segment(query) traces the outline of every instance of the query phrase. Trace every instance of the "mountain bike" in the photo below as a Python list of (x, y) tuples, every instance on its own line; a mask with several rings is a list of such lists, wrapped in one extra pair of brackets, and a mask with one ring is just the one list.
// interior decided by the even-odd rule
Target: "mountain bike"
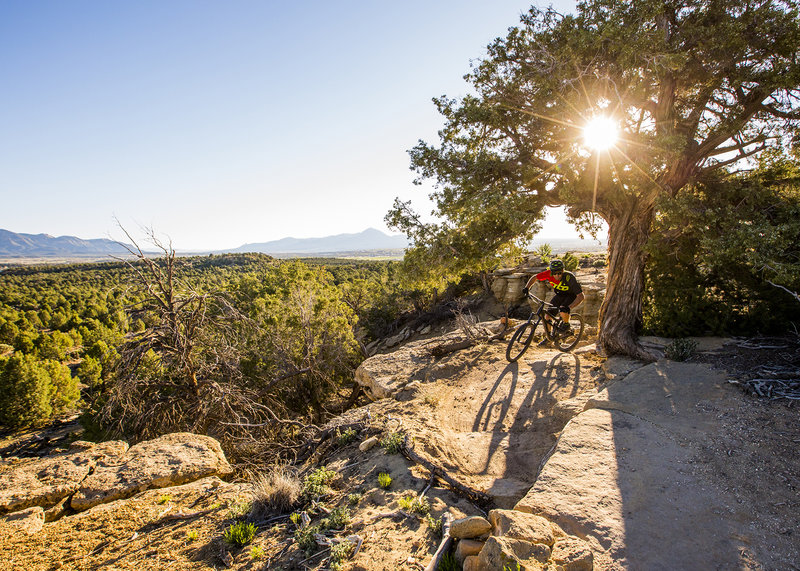
[[(582, 337), (585, 325), (582, 316), (574, 313), (570, 314), (568, 328), (562, 330), (561, 326), (563, 322), (557, 308), (551, 304), (528, 292), (527, 297), (539, 303), (538, 307), (532, 311), (527, 321), (517, 328), (507, 346), (506, 357), (509, 362), (515, 362), (523, 355), (534, 339), (536, 330), (540, 323), (543, 325), (544, 335), (544, 341), (551, 341), (557, 349), (563, 352), (568, 352), (576, 346)], [(544, 316), (548, 314), (549, 319)]]

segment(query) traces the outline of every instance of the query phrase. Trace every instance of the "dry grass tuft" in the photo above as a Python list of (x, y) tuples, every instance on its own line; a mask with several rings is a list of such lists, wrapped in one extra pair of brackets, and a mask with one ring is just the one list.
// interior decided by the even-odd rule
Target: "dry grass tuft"
[(296, 473), (287, 467), (275, 467), (269, 472), (256, 475), (252, 478), (253, 488), (253, 500), (249, 515), (250, 519), (255, 520), (265, 519), (269, 517), (286, 513), (292, 510), (299, 500), (302, 489), (302, 484)]

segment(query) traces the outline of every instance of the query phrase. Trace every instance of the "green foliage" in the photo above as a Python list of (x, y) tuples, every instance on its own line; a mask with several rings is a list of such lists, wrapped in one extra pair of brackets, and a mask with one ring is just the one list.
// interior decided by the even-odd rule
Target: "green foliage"
[(91, 388), (97, 388), (101, 385), (103, 377), (102, 372), (102, 367), (99, 360), (90, 356), (86, 356), (78, 366), (76, 371), (77, 375), (82, 382)]
[(239, 521), (230, 525), (225, 531), (223, 535), (225, 541), (230, 545), (238, 547), (242, 547), (250, 543), (256, 535), (256, 526), (250, 522)]
[(550, 260), (553, 256), (553, 252), (552, 248), (550, 244), (544, 243), (534, 250), (533, 253), (541, 258), (542, 262), (545, 264), (549, 264)]
[(344, 507), (336, 507), (329, 513), (327, 517), (323, 518), (320, 524), (323, 529), (343, 530), (351, 521), (351, 514), (348, 508)]
[(323, 466), (316, 469), (307, 475), (304, 480), (301, 495), (308, 501), (315, 500), (327, 495), (330, 493), (330, 485), (338, 473)]
[(264, 558), (265, 554), (265, 549), (261, 546), (252, 546), (250, 550), (250, 555), (251, 559), (256, 560), (260, 560)]
[(579, 268), (580, 262), (578, 258), (573, 254), (567, 251), (561, 258), (562, 262), (563, 260), (565, 270), (568, 271), (573, 272)]
[(421, 515), (422, 516), (427, 514), (430, 510), (430, 504), (426, 498), (422, 497), (418, 497), (413, 494), (403, 496), (397, 501), (400, 508), (413, 514)]
[(317, 420), (323, 416), (323, 405), (329, 396), (345, 384), (351, 382), (354, 369), (362, 359), (353, 331), (357, 318), (334, 283), (331, 275), (323, 268), (312, 268), (295, 261), (269, 266), (260, 274), (246, 276), (232, 285), (235, 305), (257, 325), (256, 333), (250, 336), (243, 366), (248, 376), (270, 380), (285, 377), (288, 381), (281, 383), (270, 383), (269, 395), (294, 410), (302, 412)]
[(345, 540), (339, 543), (338, 543), (331, 547), (330, 560), (330, 568), (332, 571), (336, 569), (341, 569), (341, 564), (351, 556), (355, 550), (355, 546), (352, 542)]
[(311, 554), (316, 550), (317, 546), (315, 535), (323, 531), (319, 525), (310, 525), (305, 527), (296, 529), (294, 533), (294, 540), (299, 548), (307, 555)]
[[(595, 212), (609, 224), (611, 256), (609, 282), (617, 293), (603, 320), (626, 320), (607, 334), (627, 338), (634, 329), (638, 315), (621, 309), (641, 304), (640, 278), (647, 257), (641, 251), (659, 200), (669, 201), (692, 180), (702, 180), (726, 169), (749, 168), (729, 156), (752, 157), (773, 141), (792, 141), (799, 123), (797, 94), (800, 89), (800, 60), (796, 56), (800, 38), (800, 23), (796, 3), (786, 0), (753, 5), (749, 0), (701, 1), (679, 4), (650, 0), (631, 2), (592, 0), (578, 3), (573, 14), (563, 15), (552, 9), (531, 8), (518, 25), (487, 47), (486, 57), (474, 63), (466, 76), (471, 92), (458, 100), (444, 96), (433, 100), (444, 122), (435, 145), (422, 141), (409, 152), (420, 183), (432, 183), (433, 223), (425, 223), (407, 202), (397, 199), (386, 218), (389, 225), (406, 233), (414, 243), (405, 263), (436, 288), (467, 271), (484, 271), (492, 266), (491, 257), (530, 240), (547, 206), (566, 205), (570, 219), (591, 230)], [(604, 152), (586, 148), (580, 132), (586, 119), (607, 114), (620, 124), (620, 144)], [(633, 278), (616, 274), (621, 271), (633, 272)]]
[(347, 496), (347, 498), (348, 504), (352, 506), (358, 505), (363, 497), (363, 493), (352, 493)]
[(460, 571), (460, 566), (452, 553), (446, 553), (442, 558), (438, 566), (437, 567), (437, 571)]
[[(332, 260), (278, 261), (260, 254), (174, 258), (174, 294), (181, 311), (176, 320), (156, 309), (159, 302), (143, 287), (130, 287), (139, 272), (147, 271), (146, 262), (4, 268), (0, 285), (0, 373), (13, 354), (14, 362), (2, 378), (0, 417), (5, 426), (16, 428), (44, 422), (78, 404), (78, 379), (84, 386), (85, 411), (80, 420), (93, 437), (119, 438), (123, 433), (143, 438), (174, 430), (213, 431), (234, 461), (242, 454), (271, 454), (277, 450), (287, 455), (303, 436), (293, 424), (273, 424), (257, 433), (223, 425), (235, 410), (243, 422), (266, 423), (275, 415), (303, 423), (327, 421), (352, 383), (353, 372), (363, 358), (359, 343), (378, 336), (410, 305), (400, 286), (398, 263)], [(167, 258), (153, 259), (157, 271), (168, 268)], [(243, 436), (258, 437), (259, 445), (242, 445)], [(352, 441), (352, 430), (339, 435), (341, 445)], [(65, 375), (67, 364), (74, 369), (75, 377)]]
[(51, 416), (66, 412), (74, 408), (80, 397), (76, 379), (72, 377), (68, 368), (60, 363), (49, 360), (40, 361), (31, 355), (17, 353), (6, 359), (0, 359), (0, 426), (12, 428), (21, 428), (34, 425), (40, 425), (49, 420)]
[(425, 521), (428, 526), (429, 530), (433, 533), (435, 537), (441, 538), (443, 534), (443, 517), (435, 518), (429, 513), (424, 516)]
[(337, 433), (337, 444), (342, 447), (347, 445), (354, 441), (357, 437), (357, 431), (352, 427)]
[(190, 530), (186, 532), (186, 536), (189, 541), (193, 542), (200, 538), (199, 537), (199, 532), (195, 530)]
[(692, 339), (683, 338), (679, 339), (676, 339), (669, 343), (665, 348), (665, 358), (675, 361), (685, 361), (692, 357), (696, 350), (698, 343)]
[(392, 480), (391, 476), (388, 473), (382, 472), (378, 474), (378, 484), (382, 489), (387, 489), (391, 486)]
[(405, 433), (401, 431), (389, 433), (380, 440), (380, 444), (387, 454), (396, 454), (400, 453), (405, 445)]
[(800, 174), (794, 161), (772, 158), (749, 176), (720, 178), (687, 188), (673, 200), (663, 205), (656, 221), (656, 232), (648, 245), (650, 256), (646, 274), (645, 325), (647, 331), (671, 337), (712, 334), (741, 334), (766, 333), (785, 330), (790, 322), (800, 322), (800, 306), (789, 292), (800, 292), (800, 258), (796, 246), (800, 241)]

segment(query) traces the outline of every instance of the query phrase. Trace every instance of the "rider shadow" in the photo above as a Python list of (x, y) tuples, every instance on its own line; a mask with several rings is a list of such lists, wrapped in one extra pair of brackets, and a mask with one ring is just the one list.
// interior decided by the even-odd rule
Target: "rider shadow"
[[(521, 368), (519, 362), (509, 363), (499, 375), (477, 412), (472, 428), (473, 432), (491, 432), (492, 436), (482, 473), (487, 470), (492, 459), (497, 452), (504, 447), (504, 442), (508, 441), (508, 449), (512, 452), (525, 443), (521, 442), (528, 430), (534, 430), (540, 425), (544, 424), (539, 413), (543, 415), (549, 413), (558, 400), (554, 393), (564, 386), (564, 381), (559, 380), (558, 372), (564, 369), (558, 365), (561, 360), (571, 358), (574, 362), (574, 373), (570, 374), (565, 381), (572, 384), (568, 398), (576, 396), (580, 389), (580, 358), (575, 355), (561, 353), (549, 361), (534, 361), (528, 370), (533, 373), (533, 381), (524, 397), (517, 407), (517, 413), (508, 425), (509, 415), (517, 391), (520, 386)], [(503, 399), (495, 399), (496, 395), (507, 382), (509, 386)]]

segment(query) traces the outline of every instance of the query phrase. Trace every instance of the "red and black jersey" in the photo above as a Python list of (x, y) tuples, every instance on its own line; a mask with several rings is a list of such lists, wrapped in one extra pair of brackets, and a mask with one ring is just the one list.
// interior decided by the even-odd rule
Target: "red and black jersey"
[(552, 275), (549, 269), (539, 273), (535, 276), (538, 281), (549, 281), (553, 286), (556, 293), (561, 293), (571, 295), (576, 295), (582, 292), (582, 288), (573, 273), (566, 271), (562, 273), (560, 280)]

